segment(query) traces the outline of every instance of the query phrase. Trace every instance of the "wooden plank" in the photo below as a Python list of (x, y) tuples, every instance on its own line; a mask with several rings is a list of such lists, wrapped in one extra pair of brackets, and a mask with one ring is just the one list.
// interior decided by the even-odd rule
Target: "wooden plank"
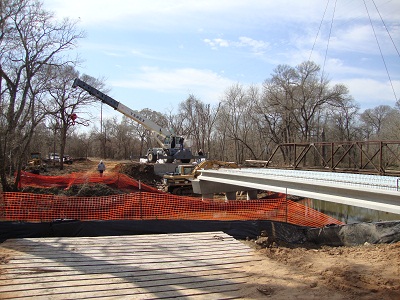
[(36, 244), (42, 242), (49, 244), (53, 242), (61, 246), (64, 242), (76, 244), (77, 243), (84, 244), (89, 241), (96, 243), (102, 244), (106, 241), (111, 244), (118, 242), (133, 241), (137, 243), (145, 244), (149, 241), (171, 241), (171, 239), (178, 239), (181, 241), (189, 241), (191, 242), (205, 240), (219, 240), (236, 242), (234, 238), (222, 232), (216, 231), (218, 232), (207, 232), (206, 234), (203, 232), (194, 232), (182, 234), (182, 233), (161, 234), (139, 235), (127, 235), (111, 236), (79, 237), (57, 237), (35, 238), (14, 239), (5, 241), (5, 243), (10, 241), (14, 244), (28, 245), (30, 241)]
[(35, 299), (78, 299), (102, 297), (126, 297), (132, 299), (147, 299), (167, 297), (232, 298), (240, 286), (247, 279), (241, 268), (243, 264), (256, 261), (253, 250), (222, 232), (171, 234), (156, 235), (67, 238), (33, 238), (9, 240), (0, 245), (0, 253), (3, 263), (0, 267), (0, 291), (2, 300), (20, 297), (35, 297)]
[(199, 249), (189, 250), (185, 249), (179, 250), (179, 248), (172, 251), (168, 249), (162, 248), (162, 252), (153, 250), (151, 251), (138, 251), (132, 252), (131, 249), (118, 249), (115, 251), (88, 250), (90, 251), (53, 251), (53, 249), (47, 249), (51, 251), (39, 253), (38, 252), (24, 255), (8, 253), (7, 255), (12, 257), (12, 262), (16, 263), (20, 262), (25, 264), (25, 260), (35, 261), (35, 259), (46, 259), (49, 261), (56, 260), (60, 261), (63, 260), (67, 261), (70, 259), (78, 259), (83, 260), (88, 257), (107, 260), (110, 254), (120, 257), (116, 259), (129, 259), (133, 260), (136, 259), (142, 255), (146, 255), (147, 258), (152, 259), (164, 258), (180, 256), (191, 256), (199, 254), (203, 256), (226, 256), (228, 257), (244, 255), (250, 252), (246, 249), (225, 248), (227, 247), (220, 248), (216, 247), (211, 249), (209, 247), (206, 249)]
[[(239, 284), (245, 284), (241, 282), (229, 284), (219, 284), (215, 283), (208, 285), (197, 286), (194, 284), (189, 284), (183, 287), (178, 285), (174, 286), (166, 286), (147, 288), (125, 288), (113, 289), (107, 288), (103, 290), (99, 289), (83, 292), (70, 292), (66, 291), (61, 293), (54, 293), (50, 290), (43, 291), (41, 295), (36, 296), (32, 299), (38, 300), (43, 299), (87, 299), (108, 298), (119, 299), (123, 298), (130, 299), (144, 299), (187, 298), (192, 299), (196, 298), (205, 299), (235, 299), (236, 292), (240, 289)], [(2, 299), (12, 299), (16, 297), (12, 294), (6, 293), (2, 295)]]
[[(221, 279), (220, 277), (192, 276), (173, 278), (160, 279), (156, 281), (152, 280), (140, 281), (135, 279), (117, 282), (118, 281), (89, 281), (84, 283), (80, 282), (66, 282), (58, 283), (56, 287), (53, 283), (46, 283), (36, 282), (34, 289), (30, 289), (25, 286), (14, 286), (14, 289), (1, 292), (2, 298), (5, 293), (10, 295), (14, 294), (19, 296), (17, 297), (27, 297), (40, 296), (46, 294), (50, 295), (63, 294), (84, 294), (89, 293), (95, 290), (107, 294), (115, 293), (116, 290), (124, 290), (129, 289), (138, 291), (134, 293), (141, 293), (142, 288), (143, 289), (158, 291), (166, 291), (171, 289), (171, 287), (176, 290), (179, 286), (191, 289), (197, 289), (200, 287), (208, 287), (218, 285), (233, 285), (244, 281), (245, 275), (238, 273), (228, 275), (230, 279)], [(165, 274), (159, 274), (160, 276)]]
[(65, 272), (55, 275), (45, 274), (39, 277), (35, 276), (23, 276), (23, 274), (17, 278), (9, 279), (3, 279), (0, 288), (0, 292), (14, 290), (16, 285), (32, 284), (37, 282), (46, 283), (72, 282), (76, 282), (79, 284), (85, 284), (85, 281), (94, 280), (99, 280), (98, 283), (102, 280), (107, 280), (107, 282), (129, 280), (132, 278), (143, 281), (148, 280), (159, 280), (169, 278), (175, 278), (191, 276), (219, 276), (228, 274), (232, 274), (237, 272), (241, 272), (241, 266), (228, 266), (222, 265), (217, 269), (211, 270), (207, 267), (197, 267), (195, 271), (191, 268), (172, 270), (168, 269), (169, 273), (164, 273), (160, 276), (154, 275), (154, 271), (150, 270), (145, 270), (134, 272), (120, 272), (96, 273), (86, 274), (83, 272)]
[[(147, 245), (142, 247), (135, 245), (131, 247), (129, 246), (123, 246), (103, 247), (96, 245), (83, 245), (61, 248), (50, 245), (41, 246), (41, 244), (38, 244), (33, 247), (21, 247), (14, 245), (6, 245), (5, 243), (4, 247), (0, 247), (5, 252), (11, 252), (16, 258), (20, 254), (25, 257), (27, 252), (34, 256), (35, 255), (42, 255), (41, 253), (45, 254), (49, 257), (54, 253), (48, 250), (57, 250), (52, 256), (59, 255), (70, 254), (76, 252), (84, 254), (88, 253), (93, 254), (97, 253), (102, 254), (107, 254), (108, 250), (114, 253), (122, 252), (125, 253), (134, 254), (138, 252), (154, 252), (154, 246)], [(215, 244), (211, 250), (208, 246), (191, 246), (189, 247), (184, 245), (180, 246), (160, 246), (166, 251), (171, 252), (175, 252), (184, 250), (186, 252), (193, 253), (200, 252), (200, 253), (213, 251), (214, 250), (220, 251), (221, 250), (244, 251), (248, 251), (247, 246), (243, 244), (239, 245), (229, 244)]]

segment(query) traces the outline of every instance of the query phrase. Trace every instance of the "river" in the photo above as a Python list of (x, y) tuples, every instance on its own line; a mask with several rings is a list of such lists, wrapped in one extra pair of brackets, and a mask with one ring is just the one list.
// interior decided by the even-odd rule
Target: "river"
[(297, 202), (311, 208), (312, 208), (325, 214), (335, 218), (347, 224), (350, 224), (364, 222), (391, 221), (396, 220), (400, 220), (400, 215), (381, 211), (342, 204), (331, 202), (313, 199), (304, 199)]

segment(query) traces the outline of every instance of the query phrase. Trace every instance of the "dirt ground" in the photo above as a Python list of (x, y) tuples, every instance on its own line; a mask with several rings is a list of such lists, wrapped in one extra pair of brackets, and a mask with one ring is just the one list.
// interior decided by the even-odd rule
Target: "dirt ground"
[[(369, 244), (351, 247), (331, 247), (325, 246), (317, 248), (286, 247), (275, 245), (266, 249), (253, 241), (241, 241), (254, 249), (256, 255), (259, 260), (257, 264), (246, 266), (244, 270), (249, 276), (247, 283), (237, 294), (244, 299), (339, 299), (400, 299), (400, 242), (392, 244), (383, 244), (373, 245)], [(77, 162), (70, 166), (66, 166), (63, 172), (55, 170), (48, 172), (49, 175), (72, 172), (95, 172), (99, 160), (93, 159), (86, 162)], [(157, 178), (149, 178), (148, 170), (132, 167), (128, 167), (131, 177), (143, 177), (145, 172), (149, 182), (155, 182)], [(105, 161), (107, 168), (105, 173), (121, 169), (121, 165), (128, 162)]]
[[(262, 299), (266, 298), (273, 299), (331, 299), (335, 300), (344, 299), (400, 299), (400, 242), (392, 244), (365, 245), (350, 247), (322, 247), (318, 249), (294, 248), (283, 247), (256, 249), (256, 255), (260, 260), (255, 266), (247, 266), (245, 270), (249, 277), (246, 287), (239, 292), (244, 299)], [(255, 242), (245, 242), (253, 247)]]

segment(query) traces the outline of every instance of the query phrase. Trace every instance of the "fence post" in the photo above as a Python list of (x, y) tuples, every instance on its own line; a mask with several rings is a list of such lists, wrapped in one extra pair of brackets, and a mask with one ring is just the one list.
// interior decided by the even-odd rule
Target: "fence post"
[(288, 223), (288, 206), (287, 191), (287, 187), (286, 190), (285, 196), (286, 208), (286, 212), (285, 216), (286, 218), (286, 223)]
[(143, 218), (142, 203), (142, 199), (141, 186), (141, 182), (139, 179), (139, 202), (140, 216), (140, 220), (144, 219)]

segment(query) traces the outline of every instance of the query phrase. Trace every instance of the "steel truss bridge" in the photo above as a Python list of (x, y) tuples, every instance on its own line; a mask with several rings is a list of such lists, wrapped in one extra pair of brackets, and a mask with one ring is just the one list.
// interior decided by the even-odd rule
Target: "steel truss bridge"
[(327, 142), (305, 143), (289, 143), (279, 144), (273, 151), (268, 160), (264, 161), (264, 166), (278, 168), (322, 170), (333, 172), (340, 172), (361, 173), (385, 175), (400, 176), (400, 141), (347, 141), (345, 142)]

